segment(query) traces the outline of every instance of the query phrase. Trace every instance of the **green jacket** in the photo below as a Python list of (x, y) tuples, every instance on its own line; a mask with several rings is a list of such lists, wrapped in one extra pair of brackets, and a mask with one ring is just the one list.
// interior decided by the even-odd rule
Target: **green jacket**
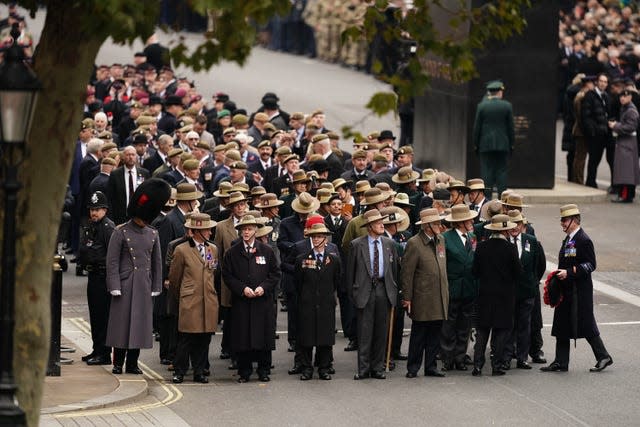
[(474, 150), (479, 153), (492, 152), (512, 152), (515, 141), (513, 113), (511, 104), (507, 101), (501, 99), (488, 97), (482, 100), (478, 105), (474, 124), (473, 135), (473, 142)]
[(471, 251), (467, 251), (460, 237), (454, 228), (443, 233), (446, 248), (447, 270), (447, 274), (449, 285), (449, 295), (452, 300), (478, 297), (478, 284), (472, 273), (472, 269), (474, 257), (476, 241), (476, 237), (473, 233), (469, 233), (471, 237), (473, 247)]

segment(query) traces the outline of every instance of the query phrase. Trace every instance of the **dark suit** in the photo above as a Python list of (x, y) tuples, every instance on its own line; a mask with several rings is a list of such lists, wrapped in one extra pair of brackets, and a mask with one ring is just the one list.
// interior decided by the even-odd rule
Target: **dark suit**
[(101, 191), (107, 196), (109, 175), (101, 172), (94, 178), (89, 185), (88, 194), (91, 195), (97, 191)]
[(87, 202), (90, 195), (89, 192), (89, 187), (91, 182), (99, 172), (99, 162), (91, 154), (87, 154), (81, 162), (79, 168), (80, 191), (79, 196), (79, 201), (83, 219), (88, 217), (88, 213)]
[(171, 169), (160, 176), (162, 179), (169, 183), (172, 187), (176, 186), (178, 182), (182, 181), (184, 179), (184, 175), (176, 169)]
[(157, 151), (155, 153), (143, 161), (142, 165), (144, 169), (148, 170), (152, 173), (158, 168), (164, 164), (165, 162)]
[(350, 290), (351, 297), (357, 310), (358, 338), (358, 375), (367, 376), (370, 372), (379, 373), (384, 372), (384, 360), (390, 307), (396, 305), (398, 289), (396, 281), (398, 266), (398, 257), (394, 241), (385, 237), (379, 237), (380, 251), (383, 264), (384, 275), (380, 277), (373, 277), (373, 266), (371, 265), (368, 234), (351, 241), (348, 256), (345, 281)]
[[(122, 166), (112, 171), (109, 178), (108, 185), (108, 192), (107, 196), (110, 204), (109, 215), (116, 225), (122, 224), (128, 220), (127, 207), (128, 203), (126, 189), (126, 184), (125, 175), (126, 167)], [(145, 169), (139, 167), (136, 168), (137, 174), (136, 181), (139, 183), (149, 178), (149, 172)], [(137, 184), (134, 188), (137, 188)]]
[(74, 197), (74, 201), (71, 219), (71, 247), (74, 253), (77, 253), (79, 243), (80, 231), (80, 220), (83, 210), (80, 198), (81, 193), (80, 178), (80, 164), (83, 160), (82, 151), (82, 142), (77, 139), (69, 182), (71, 193)]
[[(349, 298), (347, 287), (343, 279), (337, 290), (338, 299), (340, 304), (340, 315), (344, 336), (350, 340), (356, 339), (355, 318), (356, 316), (355, 309), (352, 302)], [(324, 220), (326, 227), (333, 233), (331, 239), (338, 247), (342, 265), (346, 266), (347, 259), (342, 247), (342, 241), (348, 222), (344, 217), (340, 216), (340, 222), (337, 226), (330, 215), (327, 215)], [(344, 270), (343, 277), (344, 279)]]
[(581, 118), (584, 136), (587, 142), (588, 154), (587, 179), (586, 177), (585, 185), (597, 188), (596, 180), (597, 174), (597, 170), (603, 154), (606, 149), (606, 159), (613, 177), (613, 166), (615, 147), (612, 140), (610, 131), (608, 127), (608, 121), (610, 117), (610, 99), (606, 92), (599, 95), (594, 89), (587, 92), (581, 102)]
[(263, 181), (262, 186), (269, 192), (275, 193), (273, 183), (280, 175), (281, 168), (279, 164), (275, 164), (268, 168), (263, 175)]
[(165, 112), (159, 121), (158, 120), (157, 128), (167, 134), (172, 135), (177, 127), (177, 120), (175, 116), (169, 112)]
[(348, 181), (351, 181), (351, 187), (352, 193), (355, 193), (356, 182), (360, 180), (369, 180), (373, 178), (374, 174), (370, 170), (366, 169), (358, 175), (356, 173), (353, 167), (341, 174), (342, 178)]
[[(558, 268), (567, 270), (567, 278), (560, 282), (563, 300), (555, 309), (551, 335), (556, 337), (556, 354), (555, 361), (564, 367), (568, 367), (569, 359), (570, 339), (585, 338), (590, 344), (597, 361), (601, 360), (609, 356), (600, 337), (600, 333), (593, 312), (593, 286), (591, 274), (596, 268), (596, 258), (593, 243), (583, 229), (579, 229), (573, 238), (566, 237), (560, 249)], [(571, 313), (575, 309), (576, 317)]]
[(332, 181), (340, 177), (343, 172), (344, 172), (343, 163), (340, 159), (336, 154), (332, 152), (326, 159), (329, 166), (328, 181)]
[(289, 174), (286, 174), (281, 176), (274, 179), (273, 181), (271, 190), (279, 197), (285, 194), (289, 194), (293, 193), (291, 181), (291, 178)]

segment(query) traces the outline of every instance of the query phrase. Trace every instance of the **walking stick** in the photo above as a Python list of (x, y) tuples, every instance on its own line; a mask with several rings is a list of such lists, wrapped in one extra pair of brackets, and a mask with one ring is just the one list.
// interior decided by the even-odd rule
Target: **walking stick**
[(392, 342), (393, 329), (394, 323), (395, 311), (395, 307), (391, 305), (390, 312), (390, 317), (387, 341), (386, 362), (385, 371), (390, 372), (389, 368), (390, 366), (390, 361)]

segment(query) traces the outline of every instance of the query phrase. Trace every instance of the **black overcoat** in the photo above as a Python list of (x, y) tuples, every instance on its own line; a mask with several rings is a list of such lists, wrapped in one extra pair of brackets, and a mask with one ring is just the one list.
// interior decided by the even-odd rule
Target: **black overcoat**
[(513, 328), (513, 314), (515, 310), (516, 283), (522, 269), (518, 256), (517, 248), (507, 240), (502, 238), (490, 238), (485, 241), (478, 243), (473, 263), (472, 271), (479, 283), (479, 290), (477, 302), (478, 318), (478, 326), (482, 328)]
[[(565, 238), (560, 250), (558, 268), (567, 270), (567, 279), (560, 282), (563, 301), (555, 309), (551, 335), (562, 338), (586, 338), (598, 336), (599, 332), (593, 312), (593, 285), (590, 273), (596, 269), (596, 258), (593, 243), (584, 230), (580, 229), (572, 239)], [(574, 334), (572, 308), (574, 288), (577, 296), (577, 334)], [(575, 266), (575, 274), (573, 270)]]
[[(231, 337), (231, 349), (236, 352), (243, 352), (255, 350), (273, 350), (275, 346), (275, 312), (273, 292), (281, 274), (273, 251), (267, 244), (255, 241), (253, 253), (247, 253), (242, 242), (233, 245), (225, 252), (223, 261), (222, 274), (225, 283), (232, 293), (232, 301), (231, 314), (233, 321)], [(255, 290), (260, 285), (264, 290), (262, 297), (246, 298), (243, 293), (245, 286)]]
[(311, 250), (298, 256), (295, 262), (295, 283), (298, 296), (298, 305), (297, 344), (304, 347), (321, 346), (331, 346), (335, 344), (335, 318), (336, 292), (341, 279), (341, 269), (339, 256), (325, 251), (325, 255), (321, 266), (318, 266), (313, 250)]

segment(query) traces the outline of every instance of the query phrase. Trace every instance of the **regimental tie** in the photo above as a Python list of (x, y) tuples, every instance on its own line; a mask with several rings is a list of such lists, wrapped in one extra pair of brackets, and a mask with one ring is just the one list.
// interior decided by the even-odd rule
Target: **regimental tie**
[(322, 264), (323, 256), (321, 253), (317, 253), (316, 256), (317, 263), (317, 267), (320, 268)]
[(133, 175), (132, 170), (130, 170), (128, 171), (129, 175), (129, 180), (128, 184), (129, 194), (129, 202), (132, 200), (134, 192)]
[(374, 245), (373, 260), (373, 265), (372, 267), (374, 279), (378, 279), (380, 275), (379, 272), (379, 251), (378, 247), (379, 241), (377, 240), (373, 241)]
[(470, 251), (472, 248), (470, 235), (467, 232), (465, 235), (464, 233), (465, 239), (465, 249), (468, 251)]
[(339, 227), (340, 225), (340, 221), (341, 223), (340, 217), (335, 217), (334, 220), (334, 225), (335, 227)]
[(206, 261), (206, 253), (204, 244), (199, 244), (198, 247), (199, 252), (204, 261), (205, 259)]
[(246, 245), (245, 248), (247, 253), (250, 253), (252, 248), (252, 246), (250, 245)]

